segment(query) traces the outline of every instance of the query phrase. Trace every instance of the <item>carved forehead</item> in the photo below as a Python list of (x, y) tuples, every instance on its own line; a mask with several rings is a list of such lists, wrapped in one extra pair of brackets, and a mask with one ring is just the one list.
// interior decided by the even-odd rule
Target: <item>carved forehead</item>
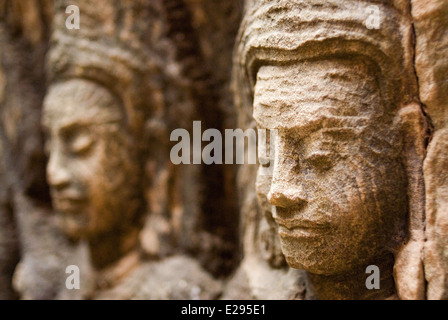
[(123, 120), (123, 114), (119, 103), (115, 97), (105, 88), (93, 82), (81, 79), (74, 79), (55, 84), (51, 87), (44, 101), (43, 118), (44, 127), (65, 126), (78, 123), (100, 123)]
[[(264, 0), (260, 1), (249, 1), (245, 13), (245, 17), (240, 31), (239, 48), (240, 64), (247, 69), (250, 82), (255, 80), (257, 65), (262, 64), (266, 61), (281, 62), (333, 55), (359, 54), (368, 56), (382, 67), (384, 72), (391, 72), (387, 66), (398, 66), (397, 71), (401, 71), (405, 58), (405, 43), (409, 30), (404, 30), (400, 25), (406, 15), (404, 1), (344, 0), (283, 0), (273, 1)], [(381, 29), (368, 29), (365, 24), (369, 14), (368, 8), (372, 5), (378, 6), (381, 17)]]
[(297, 132), (305, 132), (324, 127), (364, 128), (384, 115), (385, 110), (375, 76), (375, 72), (371, 72), (369, 66), (361, 61), (352, 61), (345, 59), (330, 59), (324, 60), (302, 62), (284, 66), (262, 66), (258, 72), (254, 98), (254, 111), (253, 115), (259, 126), (272, 129), (293, 129)]

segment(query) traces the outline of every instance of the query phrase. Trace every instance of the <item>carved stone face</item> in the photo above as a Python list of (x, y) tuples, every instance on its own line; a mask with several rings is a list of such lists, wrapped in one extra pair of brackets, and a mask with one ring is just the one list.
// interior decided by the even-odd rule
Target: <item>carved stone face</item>
[(139, 181), (139, 173), (135, 149), (124, 124), (124, 118), (117, 99), (104, 88), (92, 82), (84, 80), (71, 80), (52, 86), (44, 102), (43, 124), (47, 134), (46, 148), (49, 158), (47, 169), (47, 175), (54, 207), (57, 213), (61, 228), (69, 237), (76, 238), (84, 237), (89, 238), (108, 233), (131, 223), (138, 207), (137, 185)]
[(346, 272), (366, 264), (375, 264), (375, 258), (391, 247), (398, 228), (406, 213), (405, 178), (395, 143), (397, 135), (393, 128), (393, 113), (383, 104), (374, 66), (359, 58), (352, 57), (349, 59), (331, 59), (299, 62), (281, 66), (265, 65), (258, 70), (254, 94), (254, 117), (259, 127), (279, 130), (274, 149), (275, 158), (274, 169), (271, 178), (259, 174), (257, 181), (257, 192), (260, 204), (265, 211), (270, 211), (278, 226), (282, 250), (290, 266), (318, 274), (332, 275)]

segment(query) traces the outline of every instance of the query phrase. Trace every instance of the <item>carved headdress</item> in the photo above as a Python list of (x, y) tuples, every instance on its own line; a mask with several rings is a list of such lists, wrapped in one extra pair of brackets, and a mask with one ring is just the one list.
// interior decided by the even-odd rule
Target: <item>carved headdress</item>
[[(160, 101), (153, 101), (161, 97), (159, 93), (164, 85), (163, 73), (177, 72), (175, 64), (167, 69), (167, 62), (173, 54), (167, 50), (166, 42), (162, 39), (166, 30), (162, 29), (163, 9), (158, 1), (122, 1), (118, 7), (114, 1), (106, 0), (93, 6), (87, 1), (78, 1), (80, 12), (80, 29), (67, 30), (65, 20), (69, 15), (59, 14), (55, 16), (52, 44), (47, 59), (47, 68), (50, 82), (58, 82), (70, 78), (80, 78), (93, 81), (105, 87), (117, 97), (125, 110), (124, 114), (129, 126), (133, 132), (139, 134), (150, 114), (154, 114), (161, 105)], [(66, 0), (57, 2), (55, 10), (63, 12), (70, 3)]]
[[(395, 0), (396, 1), (322, 0), (303, 1), (299, 0), (283, 0), (275, 1), (269, 0), (253, 1), (246, 1), (245, 14), (237, 41), (235, 56), (235, 73), (238, 78), (237, 82), (241, 85), (245, 83), (253, 88), (258, 68), (264, 64), (280, 64), (308, 59), (317, 59), (333, 56), (347, 57), (358, 56), (369, 60), (378, 66), (380, 79), (387, 81), (382, 83), (385, 97), (403, 103), (414, 101), (417, 96), (416, 84), (412, 66), (413, 53), (410, 49), (413, 38), (408, 5), (405, 1)], [(373, 5), (379, 11), (379, 29), (370, 29), (366, 26)], [(252, 93), (250, 87), (248, 92)]]

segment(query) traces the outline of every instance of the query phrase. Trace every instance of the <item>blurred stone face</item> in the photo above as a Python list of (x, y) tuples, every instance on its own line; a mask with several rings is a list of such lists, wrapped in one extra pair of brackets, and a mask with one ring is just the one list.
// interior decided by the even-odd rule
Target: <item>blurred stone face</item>
[(262, 66), (258, 71), (254, 94), (254, 117), (259, 127), (278, 130), (274, 151), (275, 156), (274, 169), (271, 177), (259, 174), (257, 181), (257, 192), (261, 207), (272, 215), (278, 227), (282, 250), (290, 266), (318, 274), (328, 275), (342, 273), (365, 264), (375, 264), (375, 258), (387, 251), (400, 223), (406, 215), (405, 176), (398, 156), (385, 133), (397, 134), (387, 123), (392, 123), (383, 104), (375, 75), (374, 67), (361, 59), (336, 59), (330, 59), (297, 63), (285, 66)]
[(116, 98), (104, 88), (92, 82), (84, 80), (71, 80), (53, 86), (47, 95), (44, 103), (43, 122), (47, 135), (46, 148), (49, 159), (47, 167), (47, 177), (50, 187), (53, 205), (57, 213), (60, 227), (70, 238), (90, 238), (113, 231), (130, 223), (138, 207), (137, 186), (139, 178), (136, 154), (132, 141), (125, 129), (122, 112)]

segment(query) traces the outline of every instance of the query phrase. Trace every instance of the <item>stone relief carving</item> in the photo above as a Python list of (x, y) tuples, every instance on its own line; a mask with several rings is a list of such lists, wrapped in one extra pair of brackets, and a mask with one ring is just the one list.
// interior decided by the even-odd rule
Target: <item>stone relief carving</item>
[[(66, 29), (66, 7), (74, 2), (39, 0), (39, 5), (25, 5), (22, 1), (0, 0), (0, 278), (0, 299), (447, 299), (447, 255), (446, 172), (448, 155), (446, 141), (446, 32), (448, 1), (442, 0), (263, 0), (129, 0), (75, 1), (81, 12), (80, 29)], [(193, 121), (202, 121), (202, 128), (275, 129), (259, 147), (268, 157), (268, 165), (176, 166), (170, 162), (170, 131), (181, 127), (191, 131)], [(65, 267), (75, 264), (81, 271), (81, 290), (67, 289)], [(366, 285), (368, 265), (380, 268), (380, 289), (371, 291)], [(380, 15), (377, 27), (366, 23), (373, 5)]]
[[(109, 1), (92, 8), (88, 1), (78, 1), (79, 8), (84, 14), (78, 34), (64, 28), (64, 11), (59, 11), (55, 16), (51, 48), (47, 55), (47, 71), (51, 82), (44, 102), (42, 122), (46, 136), (47, 162), (47, 177), (58, 226), (73, 244), (64, 263), (77, 265), (84, 272), (80, 292), (65, 289), (65, 274), (58, 278), (56, 298), (116, 299), (121, 298), (170, 299), (209, 299), (217, 297), (221, 289), (220, 281), (214, 280), (197, 261), (187, 255), (189, 250), (204, 250), (197, 247), (202, 244), (192, 236), (202, 235), (198, 225), (201, 218), (199, 197), (200, 173), (197, 167), (176, 168), (169, 161), (169, 131), (179, 126), (188, 127), (189, 119), (194, 113), (194, 101), (191, 97), (191, 80), (182, 74), (183, 65), (176, 55), (176, 46), (170, 44), (172, 25), (180, 21), (172, 20), (164, 13), (171, 4), (160, 1), (149, 3), (145, 1), (123, 3), (119, 8)], [(23, 279), (27, 277), (26, 268), (18, 268), (16, 275), (16, 289), (24, 296), (29, 285)], [(55, 9), (65, 8), (67, 1), (58, 1)], [(215, 247), (209, 242), (209, 252), (202, 253), (209, 256)], [(215, 258), (216, 269), (220, 267), (219, 260)], [(105, 20), (106, 27), (96, 23)], [(178, 7), (173, 7), (174, 17)], [(136, 19), (145, 14), (145, 19)]]
[[(413, 55), (410, 7), (404, 1), (376, 2), (384, 16), (380, 30), (370, 30), (364, 25), (366, 8), (373, 3), (367, 1), (295, 1), (247, 1), (236, 50), (235, 87), (245, 89), (236, 91), (236, 101), (242, 125), (279, 130), (271, 155), (275, 159), (272, 177), (258, 174), (256, 184), (260, 209), (269, 216), (263, 223), (261, 216), (247, 223), (262, 225), (274, 220), (281, 247), (289, 266), (307, 271), (308, 290), (319, 299), (364, 299), (394, 298), (396, 290), (401, 298), (423, 298), (424, 284), (422, 263), (424, 228), (422, 165), (424, 154), (424, 137), (427, 124), (418, 99), (417, 80), (413, 72), (412, 59)], [(372, 264), (381, 267), (383, 287), (374, 293), (365, 287), (365, 269)], [(241, 174), (255, 175), (243, 168)], [(247, 195), (246, 200), (253, 201), (253, 195)], [(393, 280), (394, 260), (396, 289)], [(251, 215), (243, 209), (242, 214)]]
[[(387, 123), (377, 115), (384, 115), (374, 77), (369, 75), (369, 70), (362, 61), (336, 59), (283, 67), (262, 67), (258, 72), (254, 96), (254, 117), (259, 127), (279, 129), (275, 145), (275, 164), (268, 195), (259, 190), (260, 196), (266, 196), (279, 229), (282, 250), (290, 266), (308, 271), (319, 296), (327, 298), (316, 286), (328, 289), (330, 283), (338, 283), (337, 276), (347, 279), (354, 279), (361, 289), (366, 290), (364, 282), (357, 280), (363, 278), (366, 266), (388, 260), (381, 273), (389, 278), (382, 281), (387, 294), (392, 295), (392, 256), (387, 251), (396, 249), (397, 234), (404, 221), (406, 212), (405, 175), (398, 155), (392, 146), (397, 145), (394, 141), (384, 141), (387, 136), (381, 129), (386, 127), (390, 130), (393, 125), (391, 119)], [(369, 96), (366, 101), (350, 95), (355, 91), (361, 96)], [(356, 290), (352, 284), (351, 291), (354, 295)], [(351, 80), (344, 78), (350, 73)], [(308, 93), (302, 96), (296, 92)], [(276, 100), (280, 95), (283, 101)], [(327, 79), (332, 82), (325, 85)]]
[[(153, 168), (152, 173), (144, 170), (155, 160), (168, 162), (167, 158), (150, 149), (162, 147), (150, 139), (165, 132), (164, 123), (159, 121), (169, 106), (164, 100), (163, 86), (156, 77), (164, 77), (160, 69), (159, 47), (148, 49), (149, 43), (142, 43), (142, 32), (151, 31), (154, 38), (158, 36), (152, 27), (162, 19), (153, 16), (138, 30), (133, 30), (133, 25), (125, 25), (120, 34), (127, 33), (126, 41), (117, 41), (106, 33), (106, 39), (97, 42), (93, 35), (104, 32), (88, 22), (83, 26), (88, 30), (82, 39), (78, 35), (74, 39), (63, 30), (56, 30), (54, 37), (59, 40), (50, 54), (50, 66), (54, 79), (44, 103), (43, 124), (48, 134), (47, 142), (49, 158), (47, 174), (54, 207), (59, 218), (61, 228), (68, 237), (86, 242), (87, 249), (81, 249), (91, 262), (93, 284), (83, 286), (94, 291), (83, 293), (85, 298), (148, 298), (152, 299), (183, 298), (215, 298), (220, 290), (220, 283), (212, 279), (195, 260), (182, 255), (167, 258), (161, 262), (145, 261), (144, 256), (155, 252), (140, 253), (141, 247), (148, 238), (145, 234), (144, 215), (153, 203), (154, 195), (147, 199), (145, 194), (156, 177), (161, 174), (172, 174), (165, 168)], [(141, 12), (159, 11), (158, 4), (139, 3), (131, 5), (124, 5), (121, 14), (125, 17), (134, 17)], [(71, 47), (75, 46), (78, 52), (72, 55), (61, 65), (60, 54), (65, 51), (69, 37)], [(96, 46), (95, 51), (91, 51), (82, 44), (88, 40), (92, 46)], [(171, 281), (165, 281), (159, 274), (172, 274)], [(95, 18), (101, 13), (98, 7), (89, 14)], [(107, 46), (102, 53), (101, 47), (109, 41)], [(111, 32), (114, 33), (115, 25), (111, 25)], [(116, 68), (112, 74), (108, 67)], [(183, 107), (189, 109), (188, 100)], [(96, 62), (99, 57), (105, 62)], [(169, 190), (159, 191), (161, 195)], [(182, 271), (177, 270), (182, 264)], [(180, 217), (178, 223), (185, 219)]]
[(125, 115), (115, 99), (108, 91), (89, 81), (73, 79), (52, 86), (44, 102), (43, 119), (44, 129), (47, 133), (46, 146), (49, 157), (47, 173), (53, 204), (61, 228), (68, 237), (75, 239), (83, 238), (88, 239), (94, 266), (100, 268), (121, 256), (127, 254), (136, 245), (143, 207), (140, 181), (142, 173), (137, 161), (140, 157), (136, 143), (125, 123)]

